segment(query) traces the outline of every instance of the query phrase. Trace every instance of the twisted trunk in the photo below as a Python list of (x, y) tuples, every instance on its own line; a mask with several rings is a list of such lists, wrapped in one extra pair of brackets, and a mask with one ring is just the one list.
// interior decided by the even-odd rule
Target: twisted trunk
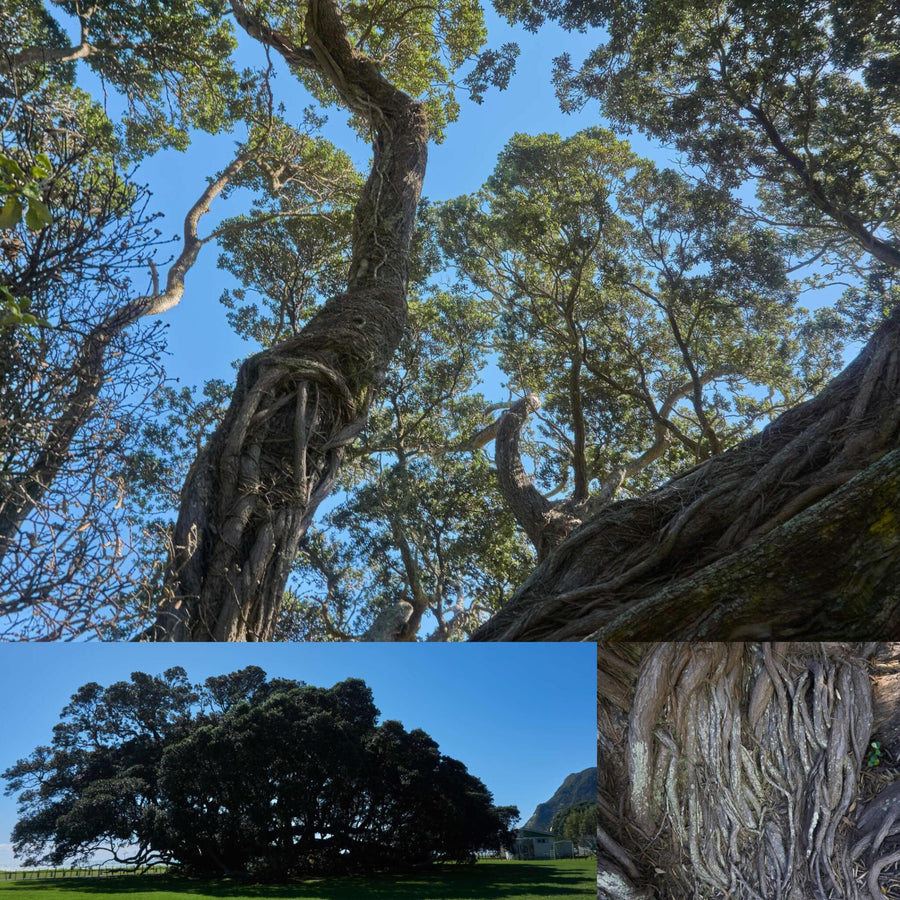
[(249, 358), (241, 368), (227, 415), (187, 475), (171, 550), (162, 606), (150, 637), (157, 640), (267, 640), (273, 635), (287, 577), (316, 507), (331, 489), (346, 445), (362, 429), (371, 396), (399, 343), (406, 318), (408, 250), (426, 163), (427, 124), (423, 107), (387, 81), (370, 60), (351, 46), (335, 0), (310, 0), (306, 20), (307, 46), (300, 47), (241, 13), (240, 22), (249, 32), (284, 54), (290, 63), (314, 68), (336, 88), (346, 106), (371, 124), (374, 134), (373, 166), (355, 212), (352, 259), (346, 292), (330, 298), (298, 336)]
[[(598, 897), (607, 900), (630, 898), (710, 898), (811, 900), (882, 897), (877, 879), (895, 860), (897, 825), (888, 811), (899, 786), (889, 775), (878, 782), (866, 765), (872, 731), (890, 730), (898, 712), (881, 701), (882, 683), (875, 679), (875, 718), (870, 678), (880, 661), (895, 668), (900, 658), (900, 644), (719, 643), (599, 644), (598, 649), (598, 733), (599, 811)], [(861, 785), (870, 802), (859, 804)]]
[(763, 639), (770, 636), (805, 638), (877, 638), (894, 632), (900, 623), (900, 532), (896, 512), (900, 503), (900, 307), (881, 326), (861, 354), (815, 398), (787, 412), (737, 448), (694, 467), (648, 495), (607, 506), (555, 548), (502, 611), (475, 633), (474, 640)]

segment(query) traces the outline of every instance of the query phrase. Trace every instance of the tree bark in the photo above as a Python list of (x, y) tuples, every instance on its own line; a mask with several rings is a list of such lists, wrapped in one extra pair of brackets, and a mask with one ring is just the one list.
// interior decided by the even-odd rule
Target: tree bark
[(900, 312), (898, 308), (880, 327), (862, 353), (815, 398), (787, 412), (737, 448), (694, 467), (648, 495), (607, 506), (553, 550), (509, 603), (474, 635), (473, 640), (669, 639), (675, 637), (727, 640), (776, 636), (812, 639), (882, 637), (900, 628), (900, 445)]
[(241, 368), (229, 408), (222, 423), (192, 467), (185, 483), (166, 576), (165, 593), (156, 624), (147, 637), (157, 640), (267, 640), (273, 635), (287, 577), (316, 507), (331, 489), (346, 445), (362, 429), (371, 396), (400, 341), (406, 317), (408, 251), (426, 164), (428, 128), (423, 106), (389, 83), (369, 59), (352, 47), (335, 0), (310, 0), (306, 18), (307, 47), (295, 47), (283, 36), (244, 16), (240, 24), (294, 63), (316, 69), (337, 90), (346, 106), (373, 126), (375, 160), (355, 212), (352, 259), (346, 292), (330, 298), (298, 335), (248, 359)]
[(869, 737), (894, 726), (898, 711), (885, 702), (877, 668), (900, 664), (900, 644), (700, 643), (598, 644), (598, 899), (619, 900), (635, 897), (754, 900), (758, 898), (872, 900), (882, 896), (877, 878), (897, 860), (891, 838), (900, 828), (892, 814), (899, 785), (892, 773), (877, 781), (868, 766)]
[(535, 486), (523, 467), (519, 451), (519, 440), (522, 427), (528, 414), (540, 407), (540, 400), (534, 395), (530, 394), (511, 405), (499, 419), (496, 433), (495, 452), (498, 482), (505, 503), (536, 549), (540, 561), (581, 522), (568, 511), (562, 509), (560, 504), (551, 503)]

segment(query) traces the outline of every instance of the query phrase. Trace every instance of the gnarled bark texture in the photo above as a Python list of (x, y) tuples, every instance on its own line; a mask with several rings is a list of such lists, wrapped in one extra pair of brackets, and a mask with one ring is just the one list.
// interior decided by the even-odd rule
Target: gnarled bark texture
[[(697, 900), (837, 900), (875, 900), (882, 897), (878, 878), (895, 860), (900, 811), (893, 771), (884, 778), (873, 775), (868, 748), (872, 731), (891, 730), (898, 710), (879, 702), (880, 681), (871, 679), (879, 665), (900, 662), (900, 644), (699, 643), (619, 643), (598, 645), (598, 898), (693, 898)], [(878, 715), (873, 719), (873, 684)]]
[(238, 20), (248, 32), (281, 52), (291, 64), (313, 68), (336, 88), (346, 106), (371, 124), (374, 134), (373, 166), (355, 212), (352, 259), (346, 292), (330, 298), (299, 335), (248, 359), (241, 368), (230, 406), (222, 423), (192, 467), (185, 484), (168, 567), (164, 605), (149, 636), (159, 640), (265, 640), (272, 636), (286, 581), (301, 539), (319, 502), (330, 492), (345, 446), (362, 428), (372, 393), (398, 345), (406, 317), (408, 251), (426, 163), (427, 123), (423, 107), (387, 81), (368, 58), (351, 46), (335, 0), (310, 0), (306, 17), (306, 46), (294, 48), (286, 38), (252, 20), (238, 3)]
[(783, 638), (879, 638), (900, 630), (900, 339), (899, 308), (880, 327), (860, 355), (815, 398), (788, 411), (744, 444), (685, 472), (649, 495), (608, 505), (555, 548), (500, 613), (475, 633), (474, 640), (621, 640)]

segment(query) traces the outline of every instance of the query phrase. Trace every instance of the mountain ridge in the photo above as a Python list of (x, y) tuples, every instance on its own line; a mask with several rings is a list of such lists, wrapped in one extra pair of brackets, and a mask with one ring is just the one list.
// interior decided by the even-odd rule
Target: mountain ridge
[(548, 831), (554, 815), (559, 811), (581, 802), (596, 800), (597, 792), (596, 783), (598, 767), (594, 766), (579, 772), (568, 775), (550, 799), (537, 805), (533, 813), (523, 827), (530, 830)]

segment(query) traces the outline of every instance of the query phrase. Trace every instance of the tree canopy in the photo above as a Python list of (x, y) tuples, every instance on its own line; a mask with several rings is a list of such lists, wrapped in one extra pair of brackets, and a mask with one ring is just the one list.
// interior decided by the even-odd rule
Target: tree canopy
[(616, 499), (620, 492), (639, 495), (688, 465), (720, 453), (820, 387), (837, 366), (840, 334), (834, 323), (817, 320), (800, 307), (785, 274), (783, 248), (776, 233), (747, 219), (726, 194), (706, 185), (695, 186), (672, 170), (659, 170), (608, 131), (591, 128), (562, 141), (557, 135), (513, 136), (480, 194), (451, 201), (441, 210), (443, 242), (450, 257), (496, 315), (499, 366), (521, 392), (541, 399), (541, 443), (529, 445), (539, 481), (571, 495), (550, 505), (507, 475), (521, 468), (516, 447), (497, 436), (497, 473), (508, 504), (543, 558), (587, 512)]
[[(850, 309), (868, 343), (861, 355), (814, 398), (792, 408), (730, 452), (710, 459), (649, 494), (600, 511), (534, 574), (479, 636), (484, 639), (694, 637), (877, 635), (896, 620), (897, 535), (880, 524), (896, 501), (898, 419), (896, 353), (896, 182), (878, 187), (897, 162), (895, 86), (886, 75), (897, 61), (896, 9), (885, 3), (858, 9), (854, 4), (617, 4), (528, 1), (497, 4), (506, 15), (536, 29), (548, 17), (571, 29), (597, 28), (599, 45), (579, 67), (563, 54), (557, 61), (556, 82), (563, 104), (576, 105), (595, 101), (617, 127), (637, 128), (679, 150), (704, 184), (729, 191), (751, 217), (781, 233), (790, 248), (789, 268), (816, 261), (874, 288), (853, 285), (834, 311)], [(855, 536), (850, 544), (836, 545), (836, 534)]]
[[(600, 123), (570, 135), (511, 134), (492, 171), (465, 196), (421, 199), (428, 141), (440, 142), (458, 116), (462, 94), (497, 104), (514, 67), (515, 46), (487, 48), (483, 10), (476, 2), (341, 4), (333, 0), (82, 6), (21, 0), (3, 20), (0, 322), (9, 350), (0, 361), (0, 630), (9, 638), (136, 637), (153, 640), (446, 640), (672, 636), (728, 638), (752, 633), (859, 634), (893, 620), (898, 533), (886, 518), (894, 500), (898, 424), (896, 345), (897, 20), (892, 6), (800, 1), (786, 4), (498, 0), (495, 7), (513, 23), (538, 30), (548, 19), (597, 36), (586, 59), (557, 58), (554, 78), (563, 109), (597, 108)], [(220, 378), (193, 390), (166, 384), (162, 317), (184, 297), (188, 273), (211, 242), (234, 283), (219, 297), (233, 331), (255, 347), (230, 385)], [(186, 153), (196, 133), (234, 134), (234, 155), (185, 202), (183, 232), (169, 243), (155, 228), (152, 198), (133, 166), (166, 148)], [(374, 153), (367, 174), (321, 132), (328, 107), (341, 106)], [(670, 155), (667, 166), (641, 157), (623, 136), (636, 128)], [(225, 197), (233, 209), (206, 230), (200, 223)], [(829, 302), (810, 313), (805, 296), (825, 287)], [(264, 65), (243, 66), (245, 46), (261, 47)], [(837, 378), (848, 347), (867, 347)], [(291, 103), (278, 86), (291, 78)]]
[(348, 679), (326, 689), (287, 679), (268, 679), (263, 669), (252, 666), (191, 685), (180, 666), (154, 677), (140, 672), (105, 688), (95, 682), (82, 686), (64, 709), (51, 741), (5, 771), (9, 793), (19, 792), (20, 817), (13, 834), (14, 851), (29, 864), (88, 859), (101, 849), (140, 865), (162, 860), (178, 864), (189, 872), (216, 876), (240, 874), (260, 879), (284, 879), (316, 872), (402, 869), (442, 861), (467, 861), (477, 849), (500, 847), (518, 816), (516, 808), (493, 806), (491, 793), (461, 762), (442, 754), (435, 741), (419, 728), (408, 732), (399, 721), (379, 721), (370, 688), (360, 679)]

